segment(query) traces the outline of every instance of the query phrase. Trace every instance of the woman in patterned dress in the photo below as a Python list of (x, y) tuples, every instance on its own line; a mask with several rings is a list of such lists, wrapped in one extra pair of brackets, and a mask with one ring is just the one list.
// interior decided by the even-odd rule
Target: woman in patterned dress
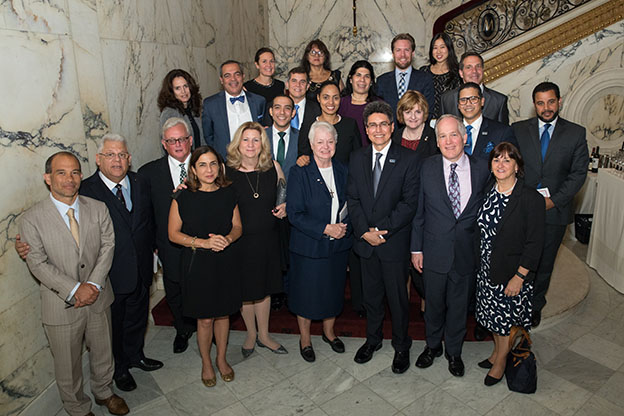
[(485, 386), (495, 385), (503, 378), (509, 348), (509, 336), (511, 327), (515, 325), (529, 329), (531, 320), (532, 283), (540, 258), (543, 245), (545, 221), (545, 202), (543, 197), (534, 189), (523, 184), (523, 160), (517, 148), (508, 142), (502, 142), (493, 149), (489, 159), (490, 167), (495, 179), (491, 188), (485, 197), (477, 219), (480, 235), (480, 266), (477, 276), (476, 318), (479, 323), (492, 332), (494, 339), (494, 350), (488, 358), (478, 363), (479, 367), (489, 369), (484, 381)]

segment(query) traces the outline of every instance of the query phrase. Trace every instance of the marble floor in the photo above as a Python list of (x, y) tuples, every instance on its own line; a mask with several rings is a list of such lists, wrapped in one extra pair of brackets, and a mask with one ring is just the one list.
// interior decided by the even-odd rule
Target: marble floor
[[(590, 277), (591, 289), (586, 299), (563, 318), (547, 321), (533, 332), (534, 350), (538, 360), (538, 389), (535, 395), (511, 393), (504, 382), (492, 387), (482, 385), (486, 372), (475, 364), (490, 354), (491, 343), (465, 343), (463, 356), (467, 371), (463, 378), (454, 378), (447, 370), (446, 359), (437, 359), (433, 366), (424, 370), (416, 368), (413, 363), (425, 345), (423, 341), (414, 342), (411, 352), (412, 365), (404, 375), (394, 375), (390, 368), (393, 352), (388, 340), (369, 363), (360, 366), (352, 360), (363, 339), (345, 338), (346, 354), (336, 354), (317, 336), (313, 340), (318, 360), (310, 365), (299, 356), (297, 335), (276, 334), (275, 338), (291, 352), (287, 355), (276, 355), (265, 349), (257, 349), (248, 359), (243, 359), (240, 349), (245, 333), (231, 331), (228, 355), (237, 377), (229, 384), (219, 379), (215, 388), (205, 388), (200, 381), (200, 360), (194, 336), (187, 351), (182, 354), (172, 354), (173, 329), (168, 327), (151, 327), (145, 351), (147, 356), (162, 360), (165, 364), (163, 369), (150, 373), (135, 369), (131, 370), (139, 386), (135, 391), (121, 394), (129, 404), (133, 416), (206, 415), (233, 416), (254, 415), (358, 415), (463, 415), (624, 415), (624, 296), (611, 288), (592, 270), (587, 267)], [(586, 247), (568, 240), (565, 244), (584, 261)], [(92, 411), (99, 416), (109, 414), (96, 405)]]

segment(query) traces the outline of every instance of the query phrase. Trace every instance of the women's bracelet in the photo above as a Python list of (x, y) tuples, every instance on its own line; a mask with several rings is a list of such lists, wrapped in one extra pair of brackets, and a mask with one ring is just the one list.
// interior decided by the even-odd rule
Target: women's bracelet
[(515, 275), (519, 277), (520, 277), (523, 281), (526, 277), (527, 276), (518, 271), (516, 271)]
[(196, 250), (195, 243), (195, 242), (197, 238), (197, 236), (194, 236), (191, 241), (191, 248), (194, 252)]

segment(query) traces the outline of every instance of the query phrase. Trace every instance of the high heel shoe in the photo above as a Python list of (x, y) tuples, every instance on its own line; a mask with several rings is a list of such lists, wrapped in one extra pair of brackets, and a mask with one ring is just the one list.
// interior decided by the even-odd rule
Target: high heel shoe
[(235, 376), (234, 370), (232, 368), (232, 371), (226, 374), (221, 373), (221, 378), (222, 378), (224, 382), (230, 382), (234, 380)]
[(484, 380), (484, 384), (487, 386), (492, 386), (498, 383), (502, 380), (503, 376), (497, 379), (498, 378), (493, 377), (488, 374), (485, 378)]
[(493, 365), (492, 362), (489, 361), (489, 358), (478, 363), (478, 365), (480, 368), (487, 369), (491, 369)]
[(288, 354), (288, 351), (280, 344), (278, 348), (274, 349), (271, 348), (264, 344), (258, 339), (256, 341), (257, 346), (262, 348), (266, 348), (276, 354)]

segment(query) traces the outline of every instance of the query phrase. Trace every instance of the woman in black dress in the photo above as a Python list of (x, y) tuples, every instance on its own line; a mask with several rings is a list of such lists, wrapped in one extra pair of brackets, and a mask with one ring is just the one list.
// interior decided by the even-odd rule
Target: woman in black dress
[(314, 100), (322, 84), (327, 81), (331, 82), (338, 86), (341, 92), (344, 88), (344, 84), (341, 78), (341, 74), (339, 70), (331, 70), (330, 55), (329, 51), (325, 44), (319, 39), (313, 39), (306, 47), (301, 62), (301, 66), (307, 71), (309, 83), (306, 99)]
[[(334, 158), (348, 166), (350, 155), (353, 151), (361, 147), (361, 141), (359, 129), (355, 120), (351, 118), (342, 116), (338, 114), (341, 100), (339, 89), (333, 82), (325, 81), (318, 90), (316, 98), (320, 105), (321, 113), (314, 121), (324, 121), (332, 125), (337, 132), (338, 136)], [(304, 163), (297, 162), (300, 166), (308, 162), (309, 158), (312, 153), (311, 146), (311, 142), (308, 137), (310, 130), (311, 124), (303, 124), (299, 133), (299, 153), (308, 156)]]
[(432, 118), (437, 119), (440, 115), (440, 98), (444, 92), (458, 88), (461, 83), (461, 79), (459, 75), (459, 66), (451, 38), (445, 33), (439, 33), (434, 35), (430, 43), (429, 54), (430, 65), (423, 66), (419, 69), (431, 73), (433, 78), (435, 98), (435, 103), (429, 103)]
[(234, 371), (226, 360), (226, 353), (229, 328), (229, 316), (241, 308), (240, 277), (236, 266), (240, 261), (235, 241), (242, 235), (242, 228), (237, 201), (236, 192), (226, 179), (222, 159), (213, 148), (206, 146), (195, 150), (191, 156), (188, 180), (188, 188), (180, 191), (172, 202), (168, 227), (169, 239), (174, 243), (184, 247), (182, 258), (182, 275), (183, 315), (197, 319), (197, 336), (199, 349), (202, 360), (202, 381), (206, 387), (213, 387), (216, 383), (216, 376), (210, 357), (213, 334), (217, 345), (216, 363), (223, 380), (230, 383), (234, 378)]
[(496, 146), (490, 154), (489, 161), (495, 180), (485, 198), (477, 218), (480, 236), (480, 266), (477, 275), (476, 318), (479, 323), (492, 332), (494, 339), (494, 349), (490, 357), (478, 363), (479, 367), (490, 369), (484, 381), (487, 387), (499, 382), (503, 376), (509, 351), (509, 336), (511, 327), (515, 325), (529, 329), (531, 321), (532, 282), (540, 259), (544, 240), (545, 216), (545, 199), (536, 190), (525, 185), (523, 179), (523, 160), (517, 148), (512, 143), (502, 142)]
[(167, 74), (163, 80), (157, 102), (160, 112), (160, 126), (161, 128), (168, 119), (174, 117), (179, 117), (185, 119), (192, 128), (193, 144), (194, 149), (201, 145), (202, 131), (202, 124), (200, 119), (202, 108), (202, 99), (197, 82), (189, 73), (181, 69), (174, 69)]
[(271, 117), (267, 117), (269, 107), (276, 96), (284, 94), (285, 86), (284, 82), (274, 78), (275, 72), (275, 58), (274, 53), (270, 48), (262, 47), (256, 53), (254, 59), (255, 65), (258, 70), (258, 76), (244, 83), (245, 90), (261, 96), (265, 98), (266, 104), (265, 117), (269, 122)]
[(340, 353), (345, 351), (344, 343), (333, 333), (336, 316), (342, 311), (348, 255), (352, 243), (349, 234), (346, 199), (347, 167), (338, 161), (332, 160), (336, 147), (337, 134), (333, 126), (326, 122), (319, 121), (312, 125), (310, 142), (312, 146), (313, 156), (309, 164), (302, 167), (294, 165), (289, 175), (287, 198), (287, 213), (292, 226), (289, 248), (290, 252), (289, 289), (288, 296), (290, 310), (296, 314), (301, 336), (300, 341), (300, 352), (305, 361), (311, 362), (315, 361), (315, 353), (311, 344), (310, 331), (311, 320), (323, 320), (323, 341), (329, 344), (333, 351)]
[(237, 191), (239, 207), (243, 228), (243, 234), (238, 244), (240, 252), (245, 254), (242, 264), (242, 304), (241, 313), (247, 329), (247, 337), (241, 348), (244, 359), (253, 353), (255, 345), (266, 348), (277, 354), (286, 354), (287, 350), (269, 336), (270, 295), (282, 292), (282, 274), (280, 260), (278, 225), (278, 220), (286, 216), (285, 202), (276, 206), (277, 188), (279, 179), (285, 180), (279, 164), (272, 159), (271, 148), (264, 128), (257, 122), (245, 122), (237, 130), (232, 141), (228, 147), (226, 176), (233, 181), (232, 187)]

